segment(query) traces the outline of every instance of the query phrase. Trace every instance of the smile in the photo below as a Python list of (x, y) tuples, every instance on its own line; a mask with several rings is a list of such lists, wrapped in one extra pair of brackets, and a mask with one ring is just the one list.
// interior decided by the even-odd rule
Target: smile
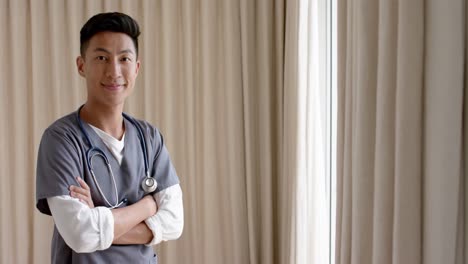
[(105, 84), (101, 83), (101, 85), (105, 88), (109, 90), (115, 91), (120, 89), (124, 87), (126, 85), (124, 84)]

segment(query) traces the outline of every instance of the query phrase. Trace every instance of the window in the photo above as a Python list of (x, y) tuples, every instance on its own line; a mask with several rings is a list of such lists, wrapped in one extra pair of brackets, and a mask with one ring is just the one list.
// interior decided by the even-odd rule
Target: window
[(299, 105), (299, 131), (298, 188), (296, 196), (296, 210), (298, 214), (296, 218), (297, 235), (296, 240), (296, 264), (315, 263), (334, 263), (335, 210), (336, 198), (335, 177), (336, 157), (336, 109), (337, 101), (336, 90), (336, 0), (300, 0), (299, 33)]

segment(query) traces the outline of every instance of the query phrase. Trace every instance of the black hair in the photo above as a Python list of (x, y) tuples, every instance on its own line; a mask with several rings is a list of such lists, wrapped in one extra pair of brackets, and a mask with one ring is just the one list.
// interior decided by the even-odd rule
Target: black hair
[(97, 14), (90, 18), (83, 26), (80, 32), (80, 54), (84, 57), (85, 52), (91, 38), (98, 33), (107, 31), (123, 33), (129, 36), (132, 40), (134, 44), (137, 57), (138, 55), (138, 36), (140, 35), (140, 31), (138, 23), (134, 19), (127, 15), (122, 13), (116, 12), (111, 12), (107, 13), (103, 13)]

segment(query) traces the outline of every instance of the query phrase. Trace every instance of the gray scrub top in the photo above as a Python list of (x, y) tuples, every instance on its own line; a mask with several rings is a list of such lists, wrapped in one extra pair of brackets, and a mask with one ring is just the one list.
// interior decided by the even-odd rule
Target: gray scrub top
[[(74, 112), (59, 119), (46, 129), (42, 137), (38, 154), (36, 177), (36, 206), (40, 212), (51, 216), (51, 213), (46, 198), (63, 195), (69, 195), (69, 186), (74, 185), (80, 186), (74, 177), (81, 176), (90, 187), (93, 201), (95, 206), (106, 206), (104, 200), (98, 191), (87, 166), (86, 153), (90, 147), (78, 124), (78, 113)], [(145, 177), (143, 150), (139, 140), (137, 128), (130, 122), (124, 118), (126, 132), (122, 161), (120, 165), (101, 139), (87, 123), (83, 122), (84, 128), (88, 134), (93, 145), (104, 151), (110, 163), (114, 174), (120, 200), (125, 197), (128, 203), (122, 206), (130, 205), (138, 201), (147, 194), (141, 189), (141, 184)], [(55, 226), (54, 227), (51, 248), (52, 263), (157, 263), (157, 257), (152, 248), (144, 245), (113, 245), (108, 249), (91, 253), (76, 253), (66, 244)], [(172, 164), (162, 136), (158, 130), (147, 122), (134, 119), (140, 125), (146, 141), (148, 156), (150, 176), (154, 177), (158, 183), (156, 193), (180, 182)], [(101, 158), (97, 155), (93, 160), (93, 169), (100, 186), (110, 203), (114, 203), (116, 199), (110, 175)]]

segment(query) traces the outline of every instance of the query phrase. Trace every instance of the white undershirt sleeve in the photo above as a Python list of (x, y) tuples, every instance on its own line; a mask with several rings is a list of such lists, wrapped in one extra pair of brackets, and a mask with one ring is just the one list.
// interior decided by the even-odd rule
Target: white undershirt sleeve
[(110, 209), (105, 207), (100, 207), (90, 208), (77, 199), (67, 195), (48, 197), (47, 201), (53, 217), (56, 226), (60, 234), (68, 246), (78, 253), (88, 253), (109, 248), (111, 246), (114, 236), (114, 220), (113, 215)]
[(153, 231), (153, 239), (147, 246), (155, 245), (163, 241), (174, 240), (181, 236), (184, 224), (184, 219), (182, 195), (182, 191), (179, 184), (176, 184), (161, 191), (153, 195), (154, 198), (157, 204), (158, 210), (156, 214), (145, 220), (146, 225)]

